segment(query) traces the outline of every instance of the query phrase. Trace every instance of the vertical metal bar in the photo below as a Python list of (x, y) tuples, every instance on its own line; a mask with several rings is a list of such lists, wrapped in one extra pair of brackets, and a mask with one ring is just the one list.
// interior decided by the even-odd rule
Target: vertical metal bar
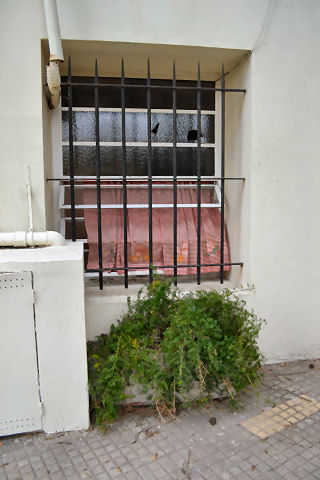
[(96, 59), (95, 66), (95, 125), (96, 151), (96, 172), (97, 194), (97, 207), (98, 229), (98, 247), (99, 269), (99, 287), (101, 291), (103, 288), (103, 274), (102, 267), (103, 269), (102, 250), (102, 237), (101, 214), (101, 193), (100, 170), (100, 142), (99, 119), (99, 90), (97, 85), (98, 83), (98, 67)]
[(200, 69), (200, 65), (198, 61), (198, 68), (197, 91), (197, 284), (200, 285), (201, 281), (201, 266), (200, 268), (201, 260), (201, 90)]
[(152, 219), (152, 158), (151, 135), (151, 91), (150, 84), (151, 86), (150, 71), (150, 62), (148, 58), (147, 67), (147, 123), (148, 151), (148, 189), (149, 223), (149, 282), (151, 283), (153, 279), (152, 271), (153, 255), (153, 242)]
[(173, 64), (172, 96), (173, 100), (173, 248), (174, 270), (174, 285), (177, 285), (177, 171), (176, 154), (177, 132), (176, 104), (176, 80), (175, 61)]
[(225, 179), (224, 181), (225, 173), (225, 80), (224, 65), (222, 65), (221, 88), (222, 88), (221, 93), (221, 210), (221, 222), (220, 245), (220, 283), (223, 284), (224, 280), (224, 217), (224, 197)]
[(122, 178), (123, 186), (123, 229), (124, 251), (124, 278), (125, 288), (128, 288), (128, 268), (127, 235), (127, 175), (126, 152), (126, 135), (125, 112), (125, 85), (124, 62), (122, 58), (121, 69), (121, 103), (122, 125), (122, 172), (123, 180)]
[(69, 135), (69, 165), (70, 187), (70, 194), (71, 216), (71, 237), (73, 242), (77, 241), (76, 240), (76, 234), (75, 211), (75, 200), (74, 177), (74, 162), (73, 139), (73, 132), (72, 99), (72, 86), (70, 85), (72, 80), (71, 71), (71, 61), (69, 56), (68, 67), (68, 84), (69, 82), (68, 91), (68, 113)]

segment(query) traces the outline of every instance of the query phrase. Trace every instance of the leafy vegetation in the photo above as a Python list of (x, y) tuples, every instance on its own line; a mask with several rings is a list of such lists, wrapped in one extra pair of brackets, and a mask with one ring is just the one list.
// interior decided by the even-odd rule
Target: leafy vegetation
[[(234, 394), (255, 383), (259, 376), (262, 358), (256, 341), (263, 321), (245, 308), (245, 302), (234, 297), (230, 291), (200, 291), (186, 294), (173, 287), (170, 283), (157, 279), (150, 285), (140, 290), (136, 301), (128, 303), (128, 312), (112, 327), (110, 333), (100, 335), (95, 342), (88, 342), (89, 388), (92, 407), (95, 411), (97, 425), (117, 417), (119, 406), (126, 398), (126, 387), (133, 382), (140, 383), (145, 393), (149, 393), (152, 401), (160, 414), (174, 414), (177, 401), (186, 404), (192, 402), (203, 402), (210, 398), (210, 393), (219, 391), (221, 395), (227, 395), (234, 399)], [(197, 395), (190, 400), (188, 394), (196, 386)]]

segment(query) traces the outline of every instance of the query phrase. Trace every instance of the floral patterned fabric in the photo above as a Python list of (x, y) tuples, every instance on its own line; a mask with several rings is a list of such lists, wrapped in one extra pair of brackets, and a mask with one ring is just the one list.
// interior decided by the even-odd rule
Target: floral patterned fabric
[[(103, 267), (111, 270), (124, 266), (123, 217), (123, 209), (101, 209), (103, 254)], [(149, 249), (148, 245), (149, 233), (149, 221), (148, 208), (129, 208), (128, 213), (127, 227), (128, 247), (128, 266), (133, 267), (149, 267)], [(153, 220), (153, 265), (164, 266), (173, 264), (173, 208), (153, 208), (152, 212)], [(197, 264), (197, 208), (177, 208), (177, 264)], [(220, 263), (220, 214), (217, 208), (209, 208), (201, 207), (201, 264)], [(97, 209), (86, 209), (84, 213), (89, 249), (89, 255), (87, 268), (98, 268), (98, 240)], [(122, 204), (122, 188), (101, 188), (101, 204)], [(127, 190), (127, 204), (148, 204), (148, 190), (137, 187)], [(173, 203), (173, 188), (159, 188), (153, 187), (153, 204), (160, 204)], [(177, 202), (183, 204), (197, 204), (197, 190), (193, 188), (177, 188)], [(97, 193), (95, 188), (84, 190), (83, 196), (84, 204), (96, 204)], [(214, 203), (212, 189), (202, 189), (201, 203)], [(196, 267), (178, 268), (178, 275), (196, 274)], [(224, 262), (230, 262), (229, 251), (225, 234), (224, 251)], [(220, 266), (200, 268), (202, 273), (219, 272)], [(173, 275), (173, 268), (165, 268), (163, 272), (167, 275)], [(230, 270), (227, 265), (224, 270)]]

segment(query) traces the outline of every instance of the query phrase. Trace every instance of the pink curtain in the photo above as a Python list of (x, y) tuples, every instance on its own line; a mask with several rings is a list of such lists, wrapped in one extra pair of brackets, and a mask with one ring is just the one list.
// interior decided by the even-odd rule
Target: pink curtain
[[(124, 265), (123, 220), (123, 209), (101, 209), (103, 266), (111, 271)], [(128, 266), (133, 267), (149, 267), (148, 242), (149, 235), (148, 218), (148, 208), (129, 208), (128, 213), (128, 227), (127, 231), (128, 241)], [(154, 208), (152, 212), (153, 216), (153, 265), (173, 265), (173, 208)], [(177, 208), (177, 264), (197, 264), (197, 208)], [(201, 263), (220, 263), (220, 214), (217, 208), (201, 208)], [(89, 250), (88, 264), (86, 268), (98, 268), (98, 252), (97, 209), (85, 209), (84, 214)], [(101, 188), (101, 204), (122, 204), (122, 188)], [(138, 187), (127, 189), (127, 204), (148, 204), (148, 190)], [(197, 204), (197, 190), (193, 188), (177, 188), (177, 202), (183, 204)], [(173, 203), (173, 188), (157, 188), (153, 187), (153, 203)], [(83, 190), (83, 204), (96, 204), (97, 194), (95, 188)], [(202, 189), (201, 203), (214, 203), (212, 189)], [(178, 268), (178, 275), (196, 274), (196, 267)], [(225, 233), (224, 250), (224, 263), (230, 262), (229, 252)], [(219, 272), (220, 267), (201, 267), (201, 273)], [(173, 275), (173, 268), (166, 268), (163, 272), (167, 275)], [(224, 270), (230, 270), (230, 266), (226, 266)]]

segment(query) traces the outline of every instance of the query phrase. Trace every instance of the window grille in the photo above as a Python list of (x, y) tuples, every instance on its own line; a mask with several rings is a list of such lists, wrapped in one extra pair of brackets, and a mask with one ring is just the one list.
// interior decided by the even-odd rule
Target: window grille
[[(148, 60), (146, 81), (125, 78), (123, 60), (120, 79), (101, 79), (98, 75), (98, 65), (96, 60), (94, 77), (73, 82), (69, 58), (68, 77), (61, 85), (69, 106), (63, 108), (63, 115), (68, 115), (64, 127), (64, 177), (57, 179), (47, 179), (61, 182), (61, 205), (71, 223), (71, 240), (77, 241), (79, 210), (93, 209), (97, 210), (98, 268), (86, 268), (86, 272), (99, 275), (99, 289), (103, 289), (103, 272), (114, 271), (123, 272), (124, 284), (127, 289), (129, 271), (146, 270), (145, 266), (130, 266), (128, 260), (128, 211), (132, 208), (144, 208), (148, 210), (148, 262), (149, 282), (153, 277), (153, 268), (171, 269), (176, 285), (178, 270), (185, 268), (196, 268), (197, 285), (201, 283), (201, 269), (208, 267), (219, 267), (220, 284), (224, 282), (224, 271), (232, 266), (242, 266), (243, 262), (225, 262), (225, 223), (224, 218), (225, 180), (245, 180), (241, 177), (225, 177), (225, 93), (245, 93), (244, 89), (225, 89), (225, 75), (222, 67), (221, 88), (201, 80), (199, 63), (197, 82), (177, 82), (174, 63), (171, 82), (151, 81), (150, 65)], [(121, 209), (123, 213), (123, 265), (111, 268), (103, 263), (102, 212), (105, 208)], [(153, 214), (157, 208), (171, 208), (173, 219), (172, 240), (174, 260), (167, 265), (154, 265)], [(201, 263), (201, 217), (203, 208), (220, 208), (220, 263)], [(196, 210), (196, 263), (178, 263), (177, 232), (178, 209), (188, 207)], [(203, 109), (203, 100), (209, 95), (214, 96), (215, 92), (221, 93), (221, 143), (220, 176), (215, 176), (215, 164), (214, 111)], [(127, 115), (146, 115), (147, 127), (145, 135), (138, 131), (138, 140), (131, 141)], [(142, 155), (146, 160), (146, 170), (143, 175), (134, 175), (137, 168), (130, 158), (132, 148), (137, 146), (145, 150)], [(112, 115), (121, 128), (121, 136), (110, 142), (104, 136), (105, 128), (100, 128), (101, 121), (106, 127)], [(109, 188), (121, 190), (121, 204), (107, 205), (103, 203), (103, 191)], [(172, 188), (172, 201), (164, 204), (154, 203), (154, 188)], [(90, 139), (82, 139), (81, 128), (74, 129), (78, 117), (86, 110), (86, 120), (91, 126)], [(190, 110), (179, 109), (177, 103), (177, 92), (195, 97), (195, 108)], [(127, 201), (132, 187), (147, 190), (146, 202), (136, 205)], [(188, 188), (196, 191), (195, 202), (184, 204), (178, 202), (178, 192), (185, 187), (185, 180)], [(195, 121), (186, 138), (181, 138), (179, 124), (183, 115), (191, 115)], [(96, 190), (96, 200), (94, 204), (84, 204), (79, 193), (81, 188)], [(154, 160), (162, 156), (155, 150), (169, 147), (172, 159), (171, 163), (164, 161), (162, 170)], [(165, 115), (169, 115), (171, 120), (160, 124), (167, 127), (161, 142), (154, 141), (159, 129), (160, 120)], [(112, 154), (115, 160), (112, 171), (104, 171), (105, 166), (104, 157), (110, 153), (110, 148), (117, 152)], [(78, 172), (78, 166), (75, 160), (79, 156), (78, 148), (84, 149), (87, 165)], [(181, 167), (181, 150), (193, 151), (192, 161)], [(89, 98), (88, 103), (95, 106), (85, 108), (77, 106), (82, 90)], [(212, 192), (214, 200), (209, 203), (203, 203), (202, 194), (207, 188)], [(101, 101), (100, 91), (115, 92), (108, 97)], [(131, 107), (132, 101), (136, 105), (137, 95), (142, 101), (142, 108)], [(158, 90), (166, 93), (161, 100), (152, 93)], [(159, 104), (152, 104), (152, 99), (158, 99)], [(210, 149), (211, 155), (205, 155)], [(173, 127), (168, 129), (170, 122)], [(135, 92), (136, 98), (132, 100)]]

